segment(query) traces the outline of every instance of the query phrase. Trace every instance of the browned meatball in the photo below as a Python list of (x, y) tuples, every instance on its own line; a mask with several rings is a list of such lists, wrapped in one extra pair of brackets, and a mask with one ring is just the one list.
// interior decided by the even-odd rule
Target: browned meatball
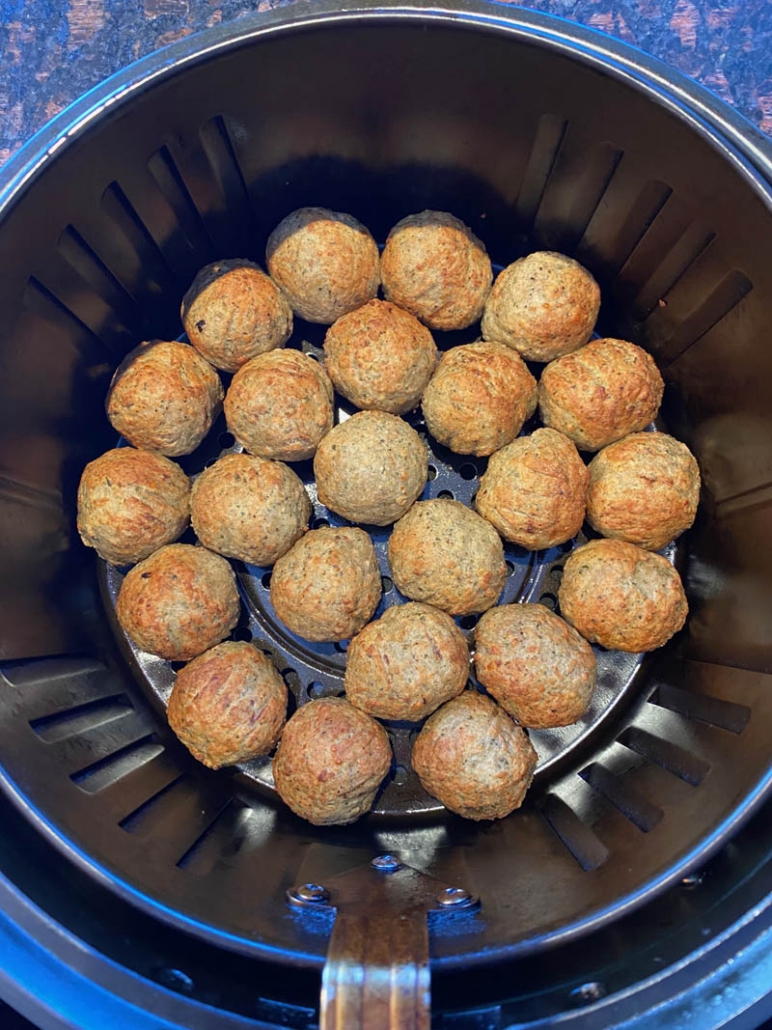
[(527, 437), (521, 437), (493, 455), (481, 480), (475, 503), (478, 512), (493, 524), (505, 539), (531, 550), (545, 549), (563, 543), (577, 534), (584, 520), (586, 494), (589, 474), (573, 443), (561, 433), (551, 429), (539, 429)]
[(256, 265), (246, 260), (218, 261), (205, 267), (199, 272), (183, 299), (181, 309), (182, 323), (191, 343), (214, 367), (233, 372), (256, 355), (284, 346), (291, 334), (293, 323), (291, 308), (275, 283)]
[(176, 540), (188, 526), (190, 506), (190, 486), (187, 476), (175, 463), (156, 453), (124, 447), (109, 451), (88, 464), (83, 471), (78, 490), (77, 527), (84, 544), (95, 549), (101, 558), (116, 566), (141, 561), (162, 546)]
[(489, 455), (514, 439), (520, 431), (524, 422), (535, 411), (537, 399), (537, 384), (520, 357), (501, 343), (480, 341), (475, 343), (454, 348), (443, 354), (436, 371), (424, 393), (422, 407), (428, 429), (439, 442), (460, 454)]
[(428, 605), (412, 602), (389, 608), (380, 619), (368, 625), (351, 641), (347, 653), (345, 688), (350, 702), (373, 716), (383, 719), (418, 721), (464, 690), (469, 674), (469, 649), (463, 634), (449, 615)]
[(167, 716), (171, 728), (196, 759), (212, 769), (256, 758), (271, 751), (278, 740), (286, 717), (287, 689), (280, 675), (269, 659), (251, 644), (242, 642), (224, 642), (210, 649), (184, 667), (178, 674), (168, 703)]
[(328, 324), (361, 306), (376, 296), (380, 280), (378, 248), (369, 231), (352, 216), (318, 207), (300, 208), (284, 218), (269, 236), (266, 251), (266, 261), (270, 274), (285, 294), (294, 312), (309, 322)]
[(250, 360), (235, 374), (225, 399), (225, 413), (228, 427), (245, 450), (263, 457), (287, 461), (301, 461), (312, 457), (320, 441), (333, 425), (332, 384), (319, 363), (299, 351), (288, 349), (269, 352)]
[(130, 639), (142, 650), (169, 660), (190, 660), (221, 641), (235, 627), (239, 613), (239, 597), (233, 571), (225, 559), (201, 547), (171, 543), (132, 568), (124, 578), (117, 598), (116, 611), (119, 622)]
[(540, 604), (508, 604), (490, 610), (482, 616), (475, 630), (475, 667), (478, 680), (505, 710), (524, 726), (538, 729), (565, 726), (575, 722), (587, 711), (596, 683), (596, 659), (589, 644), (569, 624)]
[(381, 411), (366, 411), (357, 414), (333, 428), (321, 442), (314, 459), (314, 466), (319, 502), (348, 520), (381, 526), (390, 524), (402, 516), (421, 493), (427, 480), (427, 450), (417, 432), (399, 417)]
[(449, 213), (427, 210), (403, 219), (391, 229), (382, 255), (381, 274), (385, 297), (414, 315), (431, 328), (441, 330), (464, 329), (480, 318), (492, 281), (491, 263), (483, 244), (463, 222)]
[(363, 530), (352, 527), (332, 528), (326, 527), (306, 534), (275, 565), (271, 579), (270, 596), (277, 615), (293, 633), (312, 641), (338, 641), (353, 636), (369, 621), (378, 605), (382, 591), (381, 577), (372, 541)]
[(201, 543), (212, 551), (259, 566), (270, 566), (306, 532), (311, 511), (311, 502), (300, 479), (284, 464), (245, 454), (226, 454), (203, 472), (194, 482), (191, 498), (191, 514), (193, 527)]
[(392, 755), (387, 733), (379, 723), (344, 699), (329, 698), (309, 702), (302, 706), (287, 724), (273, 764), (276, 789), (283, 800), (296, 814), (316, 825), (345, 825), (353, 822), (370, 809), (378, 789), (390, 767)]
[(629, 342), (613, 339), (594, 340), (576, 352), (551, 362), (543, 371), (539, 385), (539, 404), (541, 416), (546, 425), (562, 432), (575, 442), (579, 449), (589, 451), (597, 450), (629, 434), (643, 429), (656, 417), (662, 399), (664, 384), (653, 360), (647, 352)]
[(555, 252), (537, 252), (520, 259), (507, 267), (497, 277), (486, 303), (482, 321), (482, 334), (485, 339), (498, 340), (517, 351), (528, 360), (547, 362), (574, 351), (589, 341), (597, 318), (600, 305), (600, 290), (592, 275), (573, 259)]
[(663, 646), (684, 624), (689, 609), (679, 574), (665, 558), (626, 542), (603, 539), (592, 541), (574, 551), (566, 562), (559, 591), (559, 602), (562, 616), (588, 640), (606, 648), (629, 652), (644, 652)]
[(203, 440), (220, 410), (223, 399), (223, 388), (218, 374), (192, 346), (176, 342), (153, 341), (142, 345), (128, 354), (115, 372), (107, 398), (107, 414), (112, 425), (127, 441), (135, 446), (173, 457), (192, 453)]
[(589, 467), (590, 481), (587, 503), (587, 518), (594, 529), (607, 537), (620, 539), (653, 550), (660, 549), (691, 526), (696, 515), (700, 490), (700, 474), (698, 464), (687, 446), (665, 433), (636, 433), (610, 445), (596, 455)]
[(325, 366), (336, 390), (359, 408), (381, 410), (396, 414), (406, 413), (417, 406), (436, 365), (437, 350), (430, 332), (414, 316), (386, 301), (374, 299), (355, 311), (341, 317), (328, 330), (324, 340)]
[(503, 589), (507, 573), (501, 539), (490, 523), (460, 503), (449, 499), (435, 499), (416, 503), (395, 526), (389, 541), (388, 551), (394, 582), (406, 597), (431, 604), (451, 614), (458, 615), (481, 612), (495, 604)]
[(524, 730), (490, 699), (470, 690), (451, 700), (430, 717), (416, 740), (412, 755), (412, 766), (426, 790), (452, 812), (476, 821), (503, 818), (521, 805), (532, 780), (538, 758)]

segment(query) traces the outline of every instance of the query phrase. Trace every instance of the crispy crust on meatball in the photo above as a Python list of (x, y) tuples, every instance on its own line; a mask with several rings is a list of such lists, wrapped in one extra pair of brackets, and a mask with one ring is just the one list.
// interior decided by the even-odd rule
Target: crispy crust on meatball
[(347, 653), (345, 688), (350, 702), (373, 716), (383, 719), (416, 721), (424, 718), (464, 689), (469, 675), (469, 649), (463, 634), (449, 615), (428, 605), (411, 602), (389, 608), (380, 619), (368, 625), (351, 641)]
[(399, 417), (380, 411), (359, 412), (333, 428), (321, 442), (314, 458), (314, 471), (319, 501), (334, 512), (351, 521), (381, 526), (391, 524), (405, 513), (421, 493), (427, 480), (428, 458), (426, 449), (417, 432)]
[(488, 455), (514, 440), (526, 419), (535, 411), (537, 399), (537, 384), (520, 357), (502, 343), (478, 341), (474, 343), (453, 348), (442, 355), (436, 371), (424, 393), (422, 407), (427, 426), (435, 439), (458, 454)]
[(272, 232), (267, 242), (266, 261), (269, 272), (286, 296), (294, 312), (309, 322), (330, 324), (343, 315), (360, 307), (376, 296), (380, 281), (379, 256), (376, 243), (367, 229), (351, 215), (317, 207), (305, 207), (297, 210), (286, 216)]
[(239, 613), (239, 597), (233, 571), (225, 559), (201, 547), (172, 543), (162, 548), (132, 568), (124, 578), (117, 598), (116, 613), (120, 624), (131, 640), (142, 650), (169, 660), (191, 660), (221, 641), (235, 627)]
[(388, 544), (388, 554), (394, 581), (400, 591), (409, 598), (431, 604), (451, 614), (457, 615), (481, 612), (495, 604), (504, 586), (507, 571), (500, 537), (487, 521), (460, 503), (450, 499), (436, 499), (416, 503), (395, 526)]
[(482, 616), (475, 630), (475, 667), (478, 680), (504, 709), (524, 726), (539, 729), (566, 726), (575, 722), (587, 712), (596, 682), (596, 660), (590, 646), (578, 632), (541, 604), (508, 604), (491, 609)]
[(293, 633), (312, 641), (338, 641), (353, 636), (369, 621), (378, 605), (382, 591), (381, 577), (374, 548), (369, 535), (360, 529), (352, 527), (333, 528), (325, 527), (308, 533), (276, 562), (271, 579), (270, 596), (277, 616)]
[(666, 434), (647, 432), (633, 434), (605, 448), (596, 455), (589, 467), (590, 481), (587, 502), (587, 518), (593, 528), (604, 536), (623, 540), (651, 550), (658, 550), (677, 537), (693, 524), (699, 502), (700, 474), (697, 462), (686, 445)]
[(539, 385), (539, 406), (542, 419), (546, 425), (564, 433), (582, 450), (590, 451), (597, 450), (629, 434), (644, 429), (656, 416), (662, 399), (664, 384), (656, 365), (648, 353), (632, 343), (614, 339), (599, 339), (591, 342), (576, 352), (551, 362), (543, 371)]
[(395, 414), (403, 414), (416, 408), (437, 363), (437, 349), (429, 330), (411, 314), (386, 301), (375, 299), (339, 319), (328, 330), (324, 340), (325, 367), (337, 391), (360, 408), (386, 411)]
[(426, 210), (404, 218), (391, 229), (381, 258), (381, 274), (385, 298), (410, 312), (431, 328), (441, 330), (463, 329), (480, 319), (492, 282), (491, 263), (483, 244), (464, 223), (449, 213)]
[(271, 751), (278, 740), (286, 717), (287, 687), (271, 661), (251, 644), (242, 642), (224, 642), (212, 648), (189, 663), (178, 674), (168, 702), (167, 715), (172, 730), (197, 760), (214, 769), (256, 758)]
[(344, 699), (328, 698), (305, 703), (287, 723), (273, 765), (276, 788), (283, 801), (299, 816), (316, 825), (345, 825), (353, 822), (370, 809), (378, 789), (390, 767), (392, 754), (387, 733), (379, 723)]
[(592, 275), (576, 261), (562, 254), (547, 251), (534, 253), (515, 261), (499, 274), (487, 299), (482, 320), (482, 336), (488, 340), (498, 340), (517, 351), (528, 360), (547, 362), (576, 350), (588, 342), (597, 319), (600, 303), (600, 290)]
[(186, 475), (175, 463), (157, 453), (124, 447), (110, 450), (85, 466), (78, 489), (77, 527), (84, 544), (95, 549), (101, 558), (115, 565), (124, 565), (143, 560), (159, 548), (176, 540), (185, 530), (189, 522), (190, 500), (190, 484)]
[(264, 457), (285, 461), (301, 461), (312, 457), (319, 443), (333, 425), (333, 389), (329, 378), (317, 361), (296, 350), (288, 349), (268, 352), (250, 360), (235, 375), (226, 396), (224, 405), (227, 425), (237, 440), (248, 452)]
[(194, 482), (191, 497), (191, 515), (193, 527), (201, 543), (210, 550), (254, 565), (270, 566), (290, 548), (306, 531), (311, 511), (311, 502), (301, 481), (291, 469), (282, 463), (241, 453), (226, 454), (204, 471)]
[(200, 271), (182, 300), (181, 311), (182, 323), (192, 345), (214, 366), (233, 373), (250, 359), (262, 353), (284, 346), (292, 332), (293, 320), (290, 306), (274, 282), (255, 264), (244, 259), (210, 263)]
[(418, 737), (413, 748), (412, 765), (425, 789), (451, 811), (463, 817), (477, 821), (502, 818), (521, 805), (532, 780), (537, 756), (524, 730), (513, 722), (510, 717), (489, 698), (468, 690), (443, 706), (430, 717)]
[(531, 550), (546, 549), (569, 540), (579, 532), (585, 516), (585, 503), (589, 474), (574, 445), (566, 436), (552, 429), (538, 429), (531, 436), (521, 437), (491, 456), (487, 470), (481, 478), (475, 504), (477, 511), (492, 524), (505, 539)]
[(689, 609), (679, 574), (665, 558), (629, 543), (616, 540), (603, 539), (592, 541), (574, 551), (566, 561), (559, 591), (559, 603), (562, 616), (589, 641), (610, 649), (632, 652), (649, 651), (663, 646), (684, 624)]

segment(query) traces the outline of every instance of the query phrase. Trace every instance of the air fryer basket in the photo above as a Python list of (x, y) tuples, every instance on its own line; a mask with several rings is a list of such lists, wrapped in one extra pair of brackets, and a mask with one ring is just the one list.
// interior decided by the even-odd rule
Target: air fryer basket
[[(285, 891), (301, 883), (330, 883), (388, 851), (421, 873), (480, 897), (480, 910), (431, 920), (434, 969), (531, 955), (621, 918), (713, 853), (762, 800), (772, 777), (772, 568), (768, 530), (772, 495), (772, 202), (770, 188), (749, 159), (764, 146), (749, 135), (745, 156), (687, 108), (592, 52), (473, 3), (451, 17), (426, 9), (333, 11), (321, 3), (292, 20), (281, 13), (241, 33), (215, 34), (145, 67), (128, 89), (104, 90), (94, 116), (38, 154), (29, 148), (8, 173), (0, 233), (0, 570), (0, 786), (26, 818), (102, 889), (218, 948), (295, 966), (319, 967), (324, 961), (333, 913), (292, 910)], [(525, 808), (499, 823), (475, 825), (445, 815), (405, 772), (411, 735), (393, 727), (398, 764), (374, 814), (350, 828), (314, 829), (277, 804), (266, 766), (214, 773), (199, 767), (173, 739), (160, 712), (171, 679), (167, 665), (135, 655), (110, 618), (119, 574), (102, 568), (79, 544), (74, 526), (75, 490), (84, 463), (115, 443), (102, 403), (113, 367), (138, 340), (179, 335), (179, 299), (201, 265), (218, 257), (262, 258), (266, 236), (283, 215), (306, 203), (356, 214), (381, 241), (397, 219), (427, 207), (452, 211), (473, 227), (499, 266), (536, 247), (572, 253), (597, 275), (603, 295), (599, 332), (633, 340), (653, 352), (667, 383), (662, 425), (689, 444), (700, 461), (705, 487), (698, 522), (676, 554), (693, 611), (684, 633), (645, 661), (601, 654), (599, 700), (582, 728), (534, 735), (543, 764)], [(281, 635), (267, 601), (265, 570), (240, 569), (247, 617), (235, 633), (264, 647), (277, 659), (297, 702), (339, 690), (343, 653)], [(509, 597), (553, 600), (564, 554), (556, 550), (533, 558), (511, 549)], [(427, 497), (447, 490), (467, 501), (474, 489), (475, 464), (436, 450)], [(193, 472), (233, 444), (223, 426), (185, 466)], [(300, 324), (294, 343), (315, 354), (321, 341), (319, 328)]]

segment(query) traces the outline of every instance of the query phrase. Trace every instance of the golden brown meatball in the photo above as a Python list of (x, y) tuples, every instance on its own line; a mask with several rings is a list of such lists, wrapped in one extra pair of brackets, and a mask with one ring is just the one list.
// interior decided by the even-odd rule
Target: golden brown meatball
[(521, 805), (532, 780), (538, 758), (524, 730), (490, 699), (469, 689), (443, 706), (429, 718), (416, 740), (412, 755), (413, 768), (426, 790), (452, 812), (476, 821), (503, 818)]
[(460, 454), (488, 455), (514, 440), (526, 419), (535, 411), (537, 399), (537, 384), (520, 357), (501, 343), (479, 341), (471, 344), (453, 348), (442, 355), (436, 371), (424, 393), (422, 407), (428, 429), (439, 442)]
[(84, 544), (95, 549), (100, 557), (114, 565), (123, 565), (141, 561), (159, 548), (176, 540), (188, 526), (190, 506), (190, 486), (187, 476), (175, 463), (156, 453), (124, 447), (109, 451), (88, 464), (83, 471), (78, 490), (77, 527)]
[(192, 346), (176, 342), (153, 341), (142, 345), (128, 354), (113, 376), (107, 399), (107, 414), (112, 425), (128, 442), (139, 448), (156, 451), (171, 457), (192, 453), (203, 440), (220, 410), (223, 399), (223, 388), (218, 374)]
[(658, 550), (677, 537), (693, 524), (699, 500), (700, 476), (698, 464), (687, 446), (665, 433), (635, 433), (607, 447), (596, 455), (589, 467), (590, 481), (587, 502), (587, 518), (595, 530), (608, 537), (624, 540), (652, 550)]
[(288, 349), (269, 352), (250, 360), (235, 374), (225, 399), (225, 414), (229, 429), (245, 450), (263, 457), (287, 461), (301, 461), (312, 457), (320, 441), (333, 425), (333, 388), (328, 376), (317, 362), (299, 351)]
[(305, 207), (297, 210), (286, 216), (270, 235), (266, 250), (266, 261), (269, 272), (286, 296), (294, 312), (309, 322), (330, 324), (343, 315), (361, 306), (376, 296), (380, 280), (378, 248), (369, 231), (351, 215), (316, 207)]
[(600, 305), (600, 290), (592, 275), (573, 259), (555, 252), (537, 252), (515, 261), (499, 274), (487, 299), (482, 320), (482, 336), (488, 340), (498, 340), (517, 351), (528, 360), (547, 362), (574, 351), (588, 342), (597, 319)]
[(293, 323), (291, 308), (275, 283), (255, 264), (246, 260), (239, 259), (208, 264), (199, 272), (183, 299), (181, 307), (182, 323), (192, 345), (215, 367), (232, 372), (257, 355), (284, 346), (291, 334)]
[(562, 616), (588, 640), (606, 648), (629, 652), (643, 652), (661, 647), (683, 626), (688, 612), (688, 606), (679, 574), (665, 558), (626, 542), (602, 539), (592, 541), (574, 551), (566, 561), (559, 591), (559, 602)]
[(630, 342), (613, 339), (594, 340), (576, 352), (551, 362), (543, 371), (539, 385), (539, 404), (541, 416), (545, 424), (564, 433), (582, 450), (590, 451), (597, 450), (631, 433), (644, 429), (656, 416), (662, 399), (664, 383), (650, 354)]
[(481, 480), (475, 503), (478, 513), (491, 522), (505, 539), (531, 550), (546, 549), (569, 540), (579, 532), (585, 516), (585, 503), (589, 474), (573, 443), (561, 433), (551, 429), (539, 429), (527, 437), (521, 437), (491, 456), (488, 467)]
[(353, 822), (370, 809), (378, 789), (390, 767), (392, 754), (387, 732), (374, 719), (342, 698), (328, 698), (305, 703), (287, 723), (273, 765), (276, 788), (283, 801), (298, 815), (316, 825), (345, 825)]
[(218, 768), (256, 758), (271, 751), (278, 740), (286, 717), (287, 689), (280, 675), (269, 659), (251, 644), (242, 642), (224, 642), (212, 648), (185, 666), (178, 674), (168, 702), (167, 715), (172, 730), (197, 760), (210, 768)]
[(321, 442), (313, 461), (319, 501), (334, 512), (351, 521), (381, 526), (390, 524), (402, 516), (421, 493), (426, 483), (428, 464), (427, 450), (417, 432), (399, 417), (380, 411), (359, 412), (333, 428)]
[(381, 259), (381, 277), (386, 298), (414, 315), (431, 328), (441, 330), (463, 329), (480, 319), (492, 282), (491, 263), (484, 246), (465, 224), (452, 215), (444, 212), (427, 210), (404, 218), (390, 230)]
[(507, 573), (501, 539), (490, 523), (460, 503), (449, 499), (436, 499), (416, 503), (395, 526), (388, 544), (388, 554), (394, 581), (400, 591), (409, 598), (431, 604), (451, 614), (458, 615), (481, 612), (495, 604), (503, 589)]
[(327, 527), (306, 533), (275, 565), (271, 579), (270, 596), (277, 616), (294, 633), (308, 640), (330, 642), (349, 638), (358, 632), (371, 618), (379, 602), (382, 591), (381, 577), (372, 541), (363, 530), (352, 527), (331, 528)]
[(371, 715), (382, 719), (415, 721), (423, 719), (464, 689), (469, 675), (469, 649), (463, 634), (449, 615), (425, 604), (412, 602), (389, 608), (380, 619), (368, 625), (351, 641), (347, 653), (345, 688), (349, 701)]
[(117, 598), (116, 613), (121, 626), (132, 641), (142, 650), (169, 660), (190, 660), (221, 641), (235, 627), (239, 613), (239, 597), (233, 571), (225, 559), (201, 547), (171, 543), (132, 568), (124, 578)]
[(504, 709), (524, 726), (539, 729), (566, 726), (577, 721), (588, 709), (596, 681), (596, 659), (589, 644), (569, 624), (540, 604), (508, 604), (491, 609), (482, 616), (475, 630), (475, 667), (478, 680)]
[(201, 543), (210, 550), (258, 566), (270, 566), (306, 532), (311, 511), (311, 502), (300, 479), (285, 464), (241, 453), (225, 455), (203, 472), (194, 482), (191, 497), (191, 515), (193, 527)]
[(380, 410), (399, 415), (413, 410), (419, 403), (424, 390), (434, 371), (437, 359), (437, 350), (430, 332), (414, 316), (386, 301), (374, 299), (355, 311), (341, 317), (328, 330), (324, 340), (325, 367), (336, 389), (359, 408)]

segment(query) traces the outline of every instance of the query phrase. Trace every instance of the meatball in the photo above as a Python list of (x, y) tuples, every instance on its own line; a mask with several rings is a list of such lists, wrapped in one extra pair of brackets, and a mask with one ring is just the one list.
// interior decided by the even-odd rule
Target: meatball
[(380, 281), (378, 248), (369, 231), (352, 216), (318, 207), (305, 207), (292, 212), (273, 230), (267, 242), (266, 261), (269, 272), (286, 296), (294, 312), (308, 322), (329, 324), (376, 297)]
[(504, 817), (521, 805), (533, 778), (537, 755), (525, 732), (489, 698), (470, 690), (448, 702), (429, 718), (416, 740), (412, 755), (413, 768), (426, 790), (452, 812), (477, 821)]
[(653, 359), (647, 352), (629, 342), (613, 339), (594, 340), (578, 351), (551, 362), (543, 371), (539, 385), (539, 405), (542, 418), (545, 424), (564, 433), (582, 450), (590, 451), (597, 450), (629, 434), (643, 429), (656, 417), (662, 398), (664, 385)]
[(531, 436), (519, 438), (493, 455), (481, 480), (475, 503), (478, 513), (491, 522), (505, 539), (531, 550), (546, 549), (569, 540), (579, 532), (585, 516), (585, 503), (589, 474), (573, 443), (564, 435), (552, 429), (543, 428), (535, 431)]
[(390, 524), (402, 516), (422, 492), (427, 479), (428, 462), (427, 451), (417, 432), (399, 417), (381, 411), (366, 411), (357, 414), (333, 428), (321, 442), (313, 461), (319, 502), (348, 520), (381, 526)]
[(114, 565), (123, 565), (141, 561), (159, 548), (176, 540), (188, 526), (190, 506), (190, 485), (187, 477), (177, 464), (156, 453), (124, 447), (108, 451), (85, 467), (79, 485), (77, 503), (77, 527), (84, 544), (95, 549), (100, 557)]
[(225, 398), (225, 414), (229, 429), (245, 450), (263, 457), (287, 461), (301, 461), (312, 457), (320, 441), (333, 425), (333, 389), (329, 378), (318, 362), (295, 349), (271, 351), (250, 360), (235, 375)]
[(130, 639), (142, 650), (169, 660), (190, 660), (217, 644), (232, 631), (239, 617), (239, 596), (232, 568), (225, 559), (201, 547), (171, 543), (133, 567), (124, 578), (117, 598), (116, 613), (120, 624)]
[(213, 769), (254, 759), (271, 751), (277, 742), (286, 718), (287, 687), (271, 661), (251, 644), (242, 642), (224, 642), (207, 651), (185, 666), (178, 674), (168, 702), (167, 717), (172, 730), (198, 761)]
[(342, 698), (328, 698), (308, 702), (301, 707), (286, 725), (273, 765), (276, 788), (283, 801), (298, 815), (316, 825), (345, 825), (353, 822), (370, 809), (378, 789), (391, 765), (392, 754), (387, 732), (374, 719)]
[(293, 633), (312, 641), (338, 641), (353, 636), (369, 621), (378, 605), (382, 591), (381, 577), (372, 541), (363, 530), (352, 527), (332, 528), (326, 527), (306, 533), (276, 564), (271, 578), (270, 595), (277, 616)]
[(592, 541), (574, 551), (566, 561), (559, 591), (559, 602), (562, 616), (588, 640), (606, 648), (629, 652), (642, 652), (662, 647), (684, 624), (689, 609), (679, 574), (664, 557), (623, 541), (602, 539)]
[(191, 496), (191, 515), (193, 527), (201, 543), (210, 550), (257, 566), (270, 566), (306, 532), (311, 511), (311, 502), (301, 481), (290, 468), (282, 463), (240, 453), (223, 455), (215, 464), (204, 470), (194, 483)]
[(381, 274), (385, 298), (413, 314), (432, 329), (443, 330), (464, 329), (480, 319), (492, 282), (491, 263), (483, 244), (463, 222), (449, 213), (427, 210), (403, 219), (390, 230), (381, 259)]
[(428, 605), (412, 602), (389, 608), (380, 619), (368, 625), (351, 641), (347, 653), (345, 688), (349, 702), (380, 719), (416, 721), (423, 719), (444, 703), (463, 691), (469, 676), (469, 649), (463, 634), (449, 615)]
[(600, 290), (592, 275), (572, 258), (553, 252), (537, 252), (515, 261), (499, 274), (486, 302), (482, 322), (482, 334), (485, 339), (499, 341), (519, 352), (526, 359), (546, 363), (574, 351), (588, 342), (597, 319), (600, 305)]
[(453, 348), (442, 355), (436, 371), (425, 391), (422, 402), (422, 409), (429, 431), (441, 443), (460, 454), (489, 455), (514, 439), (520, 431), (524, 422), (535, 411), (537, 399), (537, 384), (518, 355), (500, 343), (479, 341), (471, 344)]
[(435, 499), (415, 504), (395, 526), (388, 544), (388, 554), (394, 581), (400, 591), (409, 598), (431, 604), (451, 614), (460, 615), (481, 612), (495, 604), (504, 586), (507, 572), (501, 539), (490, 523), (460, 503), (449, 499)]
[(596, 660), (590, 646), (578, 632), (541, 604), (509, 604), (489, 610), (481, 618), (475, 630), (475, 667), (478, 680), (504, 709), (524, 726), (537, 729), (566, 726), (579, 720), (588, 709), (596, 681)]
[(291, 308), (276, 285), (255, 263), (242, 259), (216, 262), (205, 267), (199, 272), (183, 299), (181, 307), (182, 323), (192, 345), (214, 366), (233, 373), (250, 359), (262, 353), (284, 346), (292, 332), (293, 321)]
[(437, 350), (430, 332), (414, 316), (386, 301), (374, 299), (360, 308), (338, 319), (327, 332), (324, 343), (326, 369), (337, 391), (361, 409), (374, 409), (400, 414), (413, 410), (418, 404), (436, 365)]
[(139, 448), (156, 451), (171, 457), (192, 453), (204, 439), (221, 408), (223, 397), (222, 383), (216, 371), (192, 346), (176, 342), (153, 341), (142, 345), (129, 353), (114, 373), (107, 399), (107, 413), (112, 426), (130, 443)]
[(677, 537), (693, 524), (699, 500), (700, 476), (698, 464), (687, 446), (665, 433), (635, 433), (607, 447), (596, 455), (589, 467), (590, 481), (587, 502), (587, 517), (593, 528), (604, 536), (623, 540), (651, 550), (658, 550)]

